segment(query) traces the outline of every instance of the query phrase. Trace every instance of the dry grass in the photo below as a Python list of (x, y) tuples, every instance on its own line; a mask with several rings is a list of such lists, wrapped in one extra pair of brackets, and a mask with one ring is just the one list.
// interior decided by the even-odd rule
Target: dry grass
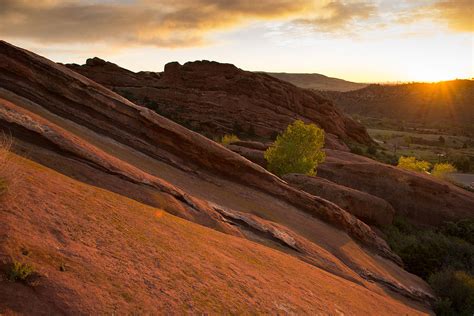
[(9, 162), (9, 157), (10, 149), (12, 145), (12, 137), (3, 132), (0, 135), (0, 195), (4, 195), (9, 190), (14, 179), (14, 174), (15, 172)]

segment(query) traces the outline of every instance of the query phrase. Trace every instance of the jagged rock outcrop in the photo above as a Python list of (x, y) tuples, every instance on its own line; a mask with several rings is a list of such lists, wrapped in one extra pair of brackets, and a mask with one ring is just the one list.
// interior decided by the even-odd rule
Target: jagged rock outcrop
[(289, 174), (282, 177), (292, 185), (306, 192), (319, 196), (332, 202), (349, 212), (366, 223), (382, 227), (391, 224), (395, 211), (389, 203), (382, 199), (367, 193), (336, 184), (328, 180), (318, 177), (309, 176), (298, 174)]
[(72, 69), (140, 104), (146, 106), (167, 117), (189, 128), (197, 131), (212, 138), (227, 133), (234, 133), (251, 137), (271, 139), (296, 119), (316, 123), (328, 133), (330, 140), (326, 143), (334, 149), (342, 149), (344, 141), (352, 141), (369, 144), (371, 140), (364, 127), (346, 116), (329, 102), (315, 93), (295, 86), (262, 73), (254, 73), (242, 70), (230, 64), (221, 64), (216, 62), (202, 61), (190, 62), (183, 65), (173, 62), (166, 65), (163, 73), (151, 77), (149, 73), (133, 73), (114, 64), (96, 58), (88, 60), (84, 66), (66, 65)]

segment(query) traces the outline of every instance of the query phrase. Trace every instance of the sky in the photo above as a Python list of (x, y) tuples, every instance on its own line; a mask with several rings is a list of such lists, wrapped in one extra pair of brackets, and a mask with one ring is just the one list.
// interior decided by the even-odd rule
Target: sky
[(172, 61), (184, 62), (204, 59), (232, 63), (245, 70), (302, 73), (318, 73), (357, 82), (385, 82), (434, 81), (474, 77), (474, 0), (232, 0), (0, 0), (0, 38), (58, 62), (83, 64), (87, 58), (96, 56), (134, 71), (162, 71), (165, 64)]

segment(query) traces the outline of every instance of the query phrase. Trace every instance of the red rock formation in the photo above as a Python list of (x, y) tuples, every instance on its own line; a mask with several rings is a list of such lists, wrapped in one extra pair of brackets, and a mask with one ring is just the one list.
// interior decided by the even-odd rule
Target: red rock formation
[(319, 177), (315, 177), (298, 174), (283, 175), (283, 179), (296, 187), (311, 194), (319, 196), (332, 202), (349, 212), (366, 223), (380, 227), (391, 224), (395, 211), (391, 205), (382, 199), (364, 192), (356, 190), (340, 185)]
[[(352, 217), (348, 213), (325, 200), (310, 195), (292, 188), (273, 175), (208, 139), (156, 114), (151, 110), (138, 106), (106, 89), (102, 86), (59, 65), (52, 63), (29, 52), (18, 49), (5, 43), (1, 46), (0, 65), (0, 81), (4, 87), (18, 95), (25, 96), (54, 114), (65, 117), (74, 122), (113, 139), (149, 156), (167, 163), (182, 170), (191, 171), (205, 170), (253, 187), (283, 199), (296, 207), (301, 207), (309, 214), (329, 222), (346, 231), (355, 238), (374, 248), (382, 254), (397, 260), (384, 241), (378, 237), (368, 226)], [(238, 69), (228, 64), (227, 68)]]
[(438, 225), (446, 221), (455, 221), (467, 218), (474, 218), (474, 193), (462, 189), (450, 183), (425, 174), (408, 171), (378, 162), (368, 158), (345, 152), (327, 150), (326, 162), (320, 165), (318, 169), (318, 176), (344, 186), (368, 193), (381, 198), (390, 203), (398, 213), (422, 225)]
[[(345, 203), (340, 204), (324, 190), (343, 195), (352, 189), (366, 193), (384, 200), (390, 204), (398, 214), (402, 214), (413, 221), (423, 225), (439, 225), (446, 221), (454, 221), (474, 217), (474, 194), (459, 188), (452, 184), (429, 175), (403, 170), (365, 157), (342, 151), (326, 149), (326, 161), (318, 166), (317, 176), (328, 180), (332, 183), (325, 185), (320, 196), (337, 204), (360, 218), (357, 214), (363, 215), (357, 211), (356, 201), (352, 207)], [(248, 148), (247, 143), (231, 144), (228, 148), (242, 155), (251, 161), (265, 167), (266, 163), (262, 150)], [(376, 207), (365, 212), (369, 214), (386, 213), (387, 207)], [(297, 183), (293, 183), (298, 187), (310, 193), (318, 195), (315, 189), (304, 188)], [(374, 205), (381, 205), (374, 202)]]
[[(70, 298), (79, 306), (86, 302), (90, 313), (103, 311), (101, 303), (95, 307), (88, 303), (88, 291), (106, 296), (111, 285), (107, 280), (119, 280), (118, 286), (127, 288), (128, 282), (122, 275), (118, 279), (109, 266), (127, 267), (136, 265), (136, 260), (150, 262), (149, 245), (159, 244), (161, 228), (166, 230), (166, 241), (172, 236), (184, 243), (182, 251), (166, 242), (163, 247), (174, 251), (160, 255), (167, 280), (184, 270), (176, 262), (190, 263), (189, 257), (199, 256), (198, 279), (206, 286), (205, 290), (233, 285), (236, 280), (227, 278), (233, 270), (233, 263), (220, 264), (219, 257), (229, 257), (237, 263), (241, 255), (266, 252), (268, 247), (276, 248), (282, 261), (301, 259), (312, 274), (329, 276), (343, 282), (349, 281), (376, 296), (395, 301), (404, 308), (398, 311), (406, 314), (408, 305), (423, 311), (431, 296), (429, 287), (418, 278), (406, 272), (399, 266), (400, 260), (368, 226), (331, 202), (293, 188), (280, 179), (228, 149), (145, 108), (134, 104), (102, 86), (62, 66), (0, 41), (0, 128), (13, 136), (15, 152), (68, 176), (50, 176), (52, 171), (39, 172), (32, 162), (18, 165), (26, 184), (21, 189), (17, 205), (8, 205), (7, 211), (0, 214), (0, 239), (8, 241), (8, 247), (0, 247), (0, 257), (18, 250), (16, 245), (27, 242), (34, 231), (32, 244), (51, 256), (56, 253), (54, 238), (58, 235), (74, 245), (82, 255), (92, 248), (94, 255), (83, 255), (77, 267), (86, 262), (90, 271), (101, 274), (101, 288), (96, 288), (84, 281), (84, 275), (73, 269), (67, 280), (61, 279), (57, 288), (51, 276), (52, 263), (35, 257), (35, 263), (45, 263), (44, 274), (49, 287), (34, 298), (44, 305), (52, 295)], [(174, 288), (170, 284), (148, 279), (134, 282), (138, 307), (149, 303), (148, 291), (164, 284), (163, 291), (182, 291), (181, 284)], [(224, 283), (201, 276), (207, 264), (207, 254), (218, 261), (211, 261), (211, 271), (225, 274)], [(175, 226), (176, 218), (161, 221), (163, 210), (191, 221)], [(130, 250), (109, 236), (121, 230), (120, 241), (132, 238)], [(103, 240), (105, 236), (117, 261), (104, 256)], [(163, 292), (151, 290), (159, 301), (171, 302)], [(220, 246), (228, 242), (236, 250), (225, 254)], [(136, 209), (145, 210), (146, 218), (134, 219)], [(213, 249), (201, 258), (199, 254), (204, 244)], [(195, 223), (227, 233), (206, 232)], [(75, 240), (77, 230), (68, 230), (71, 225), (85, 233)], [(51, 221), (50, 212), (56, 211), (59, 221)], [(285, 268), (271, 264), (280, 273), (286, 273)], [(75, 256), (65, 251), (64, 258), (74, 260)], [(21, 296), (27, 299), (33, 294), (23, 291)], [(259, 291), (255, 285), (250, 285), (250, 291)], [(258, 294), (257, 298), (267, 299), (268, 295)], [(181, 303), (186, 297), (174, 295)], [(188, 253), (195, 243), (199, 248)], [(241, 305), (249, 307), (248, 303), (240, 299)], [(226, 293), (218, 289), (220, 299)], [(68, 185), (61, 191), (61, 181)], [(89, 185), (77, 184), (72, 178)], [(150, 221), (150, 217), (157, 218), (157, 223)], [(125, 303), (128, 311), (134, 306)], [(15, 233), (2, 234), (7, 229)], [(265, 302), (264, 312), (270, 310)], [(112, 301), (103, 299), (103, 305)], [(371, 304), (365, 298), (362, 304)], [(202, 307), (196, 311), (207, 311)]]
[(163, 73), (158, 74), (148, 73), (134, 73), (110, 63), (96, 58), (88, 60), (84, 66), (67, 65), (72, 69), (140, 104), (144, 105), (177, 122), (212, 138), (230, 132), (251, 137), (270, 139), (283, 130), (295, 119), (301, 119), (307, 122), (314, 122), (324, 129), (328, 134), (332, 134), (328, 142), (330, 148), (343, 149), (342, 141), (347, 140), (368, 144), (372, 141), (363, 127), (348, 117), (326, 100), (311, 91), (303, 89), (265, 74), (244, 71), (230, 64), (221, 64), (216, 62), (202, 61), (192, 62), (181, 65), (175, 62), (166, 65)]

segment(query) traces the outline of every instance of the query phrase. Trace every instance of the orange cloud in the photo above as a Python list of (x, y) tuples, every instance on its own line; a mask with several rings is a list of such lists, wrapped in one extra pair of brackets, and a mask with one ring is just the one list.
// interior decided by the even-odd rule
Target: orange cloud
[(218, 0), (163, 0), (159, 1), (143, 0), (132, 2), (109, 2), (105, 3), (93, 2), (42, 0), (31, 1), (27, 0), (2, 0), (0, 11), (0, 35), (17, 38), (24, 38), (53, 43), (89, 42), (110, 42), (125, 45), (150, 45), (171, 47), (192, 46), (199, 45), (205, 42), (205, 35), (211, 31), (231, 27), (252, 19), (274, 19), (298, 14), (311, 7), (313, 0), (280, 0), (270, 1), (236, 0), (232, 1)]
[[(474, 1), (470, 0), (439, 0), (429, 3), (421, 2), (415, 8), (403, 11), (398, 13), (395, 22), (401, 24), (413, 24), (425, 20), (432, 20), (440, 25), (444, 25), (454, 32), (474, 32)], [(417, 4), (416, 0), (414, 3)]]
[[(368, 0), (202, 0), (55, 0), (0, 0), (0, 37), (31, 40), (45, 44), (84, 43), (113, 44), (117, 47), (144, 45), (163, 47), (186, 47), (202, 45), (208, 43), (211, 32), (240, 26), (251, 21), (266, 20), (274, 20), (286, 22), (291, 26), (303, 26), (305, 33), (308, 28), (315, 32), (344, 33), (377, 28), (381, 25), (416, 23), (421, 20), (430, 19), (448, 25), (452, 31), (473, 31), (473, 0), (441, 0), (427, 4), (425, 0), (410, 0), (405, 3), (417, 4), (404, 12), (399, 11), (396, 5), (385, 9), (392, 12), (381, 12), (380, 1)], [(395, 19), (382, 18), (385, 14), (399, 17)]]
[(434, 16), (443, 22), (447, 24), (449, 28), (455, 31), (462, 32), (474, 32), (474, 1), (470, 0), (447, 0), (445, 1), (440, 1), (436, 3), (432, 6)]
[(311, 26), (315, 31), (326, 32), (331, 32), (346, 31), (356, 22), (365, 21), (375, 14), (377, 10), (375, 4), (366, 1), (352, 2), (332, 1), (318, 9), (318, 16), (311, 18), (298, 19), (293, 22), (297, 24)]

